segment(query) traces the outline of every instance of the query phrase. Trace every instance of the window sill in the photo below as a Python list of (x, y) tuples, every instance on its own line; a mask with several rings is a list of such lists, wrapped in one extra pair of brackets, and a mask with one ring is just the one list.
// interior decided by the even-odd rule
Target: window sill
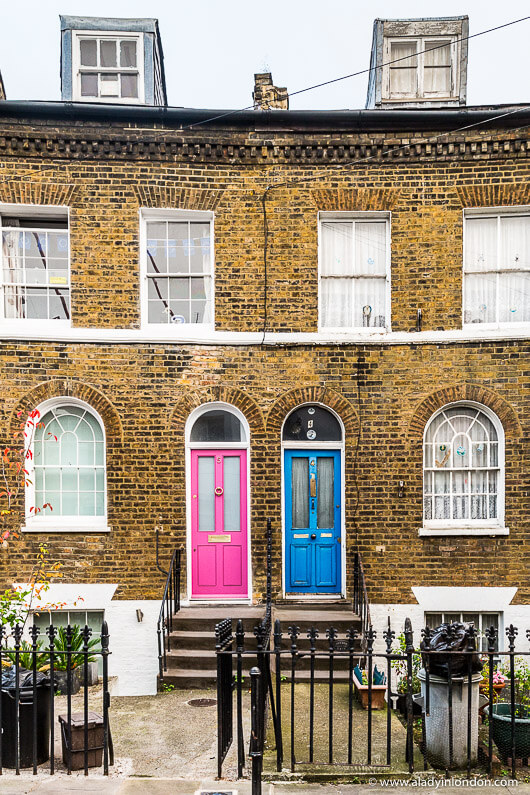
[(66, 524), (54, 523), (42, 523), (29, 524), (20, 528), (20, 532), (25, 533), (94, 533), (98, 534), (111, 532), (111, 528), (106, 523), (100, 524), (94, 522), (86, 525), (73, 523)]
[(453, 537), (466, 536), (504, 536), (509, 535), (509, 528), (500, 525), (487, 527), (473, 526), (447, 526), (442, 526), (434, 527), (424, 526), (419, 529), (418, 533), (420, 537), (439, 536)]

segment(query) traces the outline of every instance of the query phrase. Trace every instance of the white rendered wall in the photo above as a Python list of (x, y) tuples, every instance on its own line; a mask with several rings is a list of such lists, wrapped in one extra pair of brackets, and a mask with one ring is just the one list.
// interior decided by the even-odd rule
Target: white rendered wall
[[(152, 695), (157, 692), (158, 652), (156, 627), (161, 604), (161, 600), (114, 600), (113, 596), (117, 588), (117, 584), (75, 584), (53, 583), (42, 597), (42, 604), (61, 604), (61, 610), (99, 610), (104, 611), (110, 637), (109, 676), (118, 678), (112, 686), (112, 694), (121, 696), (140, 695)], [(140, 623), (137, 618), (137, 609), (143, 613), (143, 618)], [(39, 604), (35, 603), (34, 609), (38, 609)]]

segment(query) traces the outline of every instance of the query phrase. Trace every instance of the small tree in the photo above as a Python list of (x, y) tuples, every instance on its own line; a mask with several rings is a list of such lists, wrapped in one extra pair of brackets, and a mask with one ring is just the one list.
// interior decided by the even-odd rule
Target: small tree
[[(28, 464), (33, 458), (33, 443), (36, 430), (44, 427), (40, 420), (40, 412), (35, 408), (26, 415), (21, 411), (16, 414), (20, 424), (13, 433), (13, 444), (4, 448), (0, 457), (0, 480), (2, 484), (0, 494), (0, 545), (6, 549), (11, 539), (20, 539), (15, 525), (24, 523), (27, 517), (38, 514), (45, 508), (54, 510), (49, 502), (41, 506), (25, 506), (24, 495), (26, 487), (31, 485)], [(41, 610), (55, 610), (65, 606), (65, 603), (42, 603), (42, 597), (49, 588), (52, 578), (61, 578), (61, 564), (49, 562), (49, 551), (46, 544), (40, 543), (38, 550), (37, 557), (26, 583), (9, 587), (0, 593), (0, 622), (6, 634), (6, 643), (14, 626), (18, 624), (23, 628), (27, 622), (33, 604), (37, 602)], [(47, 435), (57, 441), (57, 436)]]

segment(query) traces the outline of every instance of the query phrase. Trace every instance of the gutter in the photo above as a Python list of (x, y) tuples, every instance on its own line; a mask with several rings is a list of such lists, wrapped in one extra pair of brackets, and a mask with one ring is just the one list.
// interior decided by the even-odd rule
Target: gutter
[[(487, 107), (465, 107), (437, 109), (302, 110), (274, 110), (268, 111), (242, 110), (220, 110), (95, 103), (14, 101), (0, 101), (0, 117), (26, 119), (65, 120), (71, 122), (91, 121), (95, 123), (118, 122), (131, 125), (151, 123), (177, 130), (196, 124), (200, 124), (199, 130), (243, 128), (261, 131), (331, 130), (352, 131), (406, 131), (451, 130), (473, 124), (483, 124), (484, 128), (504, 128), (508, 129), (530, 123), (530, 104), (494, 105)], [(509, 115), (495, 120), (491, 119), (504, 113)]]

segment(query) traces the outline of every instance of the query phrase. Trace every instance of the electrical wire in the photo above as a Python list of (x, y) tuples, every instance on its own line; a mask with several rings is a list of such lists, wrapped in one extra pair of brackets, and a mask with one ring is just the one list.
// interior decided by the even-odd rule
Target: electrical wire
[[(319, 83), (286, 94), (289, 98), (304, 93), (365, 74), (367, 74), (395, 63), (405, 60), (409, 60), (418, 56), (447, 46), (447, 42), (440, 45), (419, 51), (412, 56), (409, 55), (387, 61), (377, 65)], [(457, 43), (470, 40), (477, 37), (488, 34), (519, 23), (529, 20), (530, 16), (526, 16), (494, 27), (477, 33), (455, 39), (450, 43)], [(180, 128), (182, 130), (194, 129), (196, 127), (250, 110), (254, 109), (254, 104), (242, 108), (225, 112), (206, 119)]]

